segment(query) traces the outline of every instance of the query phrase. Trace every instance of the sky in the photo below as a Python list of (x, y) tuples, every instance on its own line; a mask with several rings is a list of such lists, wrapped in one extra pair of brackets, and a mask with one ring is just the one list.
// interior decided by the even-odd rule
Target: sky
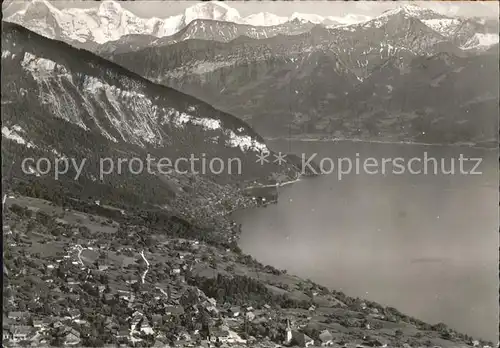
[[(270, 12), (280, 16), (289, 16), (295, 12), (317, 14), (324, 16), (341, 16), (349, 13), (376, 16), (388, 9), (410, 3), (406, 1), (225, 1), (232, 7), (238, 10), (242, 17), (259, 12)], [(497, 1), (412, 1), (412, 3), (429, 8), (448, 15), (499, 17), (499, 5)], [(199, 1), (148, 1), (120, 1), (121, 5), (138, 16), (146, 18), (151, 17), (158, 17), (163, 18), (182, 13), (184, 9), (197, 3)], [(97, 1), (66, 0), (68, 1), (49, 1), (55, 6), (61, 9), (70, 7), (87, 8), (98, 6)], [(3, 15), (9, 15), (12, 10), (23, 6), (27, 1), (14, 0), (5, 2), (13, 5)], [(3, 10), (9, 5), (4, 3)]]

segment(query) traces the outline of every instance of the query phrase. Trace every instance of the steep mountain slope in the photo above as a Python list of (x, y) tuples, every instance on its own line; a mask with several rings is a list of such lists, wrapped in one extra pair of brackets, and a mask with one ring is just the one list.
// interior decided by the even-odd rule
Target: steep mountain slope
[[(238, 142), (237, 138), (247, 136), (250, 140), (249, 146), (253, 149), (263, 148), (256, 133), (243, 123), (232, 117), (224, 114), (195, 99), (171, 89), (157, 86), (134, 74), (114, 66), (86, 51), (72, 49), (68, 46), (54, 41), (41, 40), (37, 35), (16, 26), (5, 24), (4, 47), (3, 53), (5, 66), (3, 70), (11, 76), (30, 76), (36, 86), (29, 94), (40, 98), (42, 103), (47, 103), (55, 116), (78, 125), (84, 129), (93, 129), (98, 130), (114, 142), (123, 141), (141, 146), (162, 146), (172, 144), (169, 135), (161, 128), (163, 124), (176, 124), (181, 128), (182, 123), (191, 123), (203, 129), (225, 130), (220, 126), (207, 126), (211, 123), (221, 124), (228, 130), (240, 133), (231, 135), (233, 141)], [(58, 92), (64, 91), (67, 84), (78, 91), (83, 100), (76, 100), (74, 105), (66, 105), (66, 110), (57, 102), (65, 100)], [(95, 112), (94, 102), (98, 104), (102, 96), (101, 106), (105, 112)], [(7, 85), (10, 88), (17, 83), (13, 78)], [(77, 61), (71, 56), (78, 54), (84, 57)], [(46, 41), (49, 46), (42, 51), (42, 44)], [(103, 74), (107, 79), (101, 79), (99, 73)], [(77, 105), (83, 105), (83, 109), (78, 110)], [(118, 112), (117, 107), (123, 108), (122, 113)], [(110, 72), (106, 71), (106, 65), (110, 66)], [(246, 131), (236, 131), (240, 127)], [(32, 43), (25, 42), (33, 38)], [(153, 98), (148, 98), (149, 94), (153, 94)], [(118, 105), (113, 105), (115, 98)], [(6, 90), (14, 93), (11, 88)]]
[[(466, 54), (450, 39), (425, 25), (423, 20), (433, 20), (434, 12), (425, 10), (419, 20), (406, 7), (385, 14), (363, 24), (332, 29), (316, 26), (306, 33), (293, 36), (280, 36), (257, 40), (241, 37), (228, 43), (189, 40), (170, 45), (150, 47), (136, 52), (108, 55), (112, 60), (152, 80), (192, 94), (247, 121), (266, 137), (304, 132), (337, 137), (356, 137), (413, 141), (422, 140), (433, 142), (486, 142), (496, 138), (488, 129), (496, 121), (490, 91), (498, 90), (498, 86), (488, 73), (498, 71), (494, 53), (485, 59), (470, 52)], [(452, 123), (436, 127), (436, 133), (426, 132), (426, 137), (408, 126), (416, 111), (429, 118), (442, 117)], [(478, 103), (475, 110), (458, 109), (453, 93), (463, 91), (469, 85), (468, 74), (482, 76), (468, 93), (459, 93), (464, 103)], [(389, 112), (383, 112), (380, 121), (375, 118), (374, 124), (362, 119), (366, 116), (365, 104), (377, 110), (384, 110), (388, 99), (394, 100)], [(412, 65), (426, 56), (441, 62), (431, 76), (426, 69), (420, 71)], [(413, 95), (413, 103), (400, 107), (416, 87), (421, 91)], [(432, 87), (437, 76), (441, 76), (446, 82)], [(384, 121), (385, 116), (391, 119), (402, 117), (396, 127), (394, 121)], [(456, 62), (454, 68), (446, 63), (449, 59)], [(438, 117), (436, 113), (439, 108), (444, 115)], [(435, 96), (440, 96), (438, 106)], [(450, 136), (456, 131), (457, 137)]]
[(348, 103), (346, 109), (337, 116), (347, 122), (351, 114), (350, 110), (356, 110), (356, 117), (363, 129), (367, 130), (369, 134), (379, 136), (383, 133), (388, 138), (393, 134), (412, 134), (415, 141), (430, 143), (456, 143), (465, 142), (495, 146), (497, 137), (495, 128), (497, 123), (499, 83), (495, 76), (498, 72), (498, 53), (489, 53), (477, 56), (459, 57), (445, 53), (441, 53), (430, 57), (420, 57), (413, 59), (409, 67), (401, 70), (398, 61), (391, 59), (381, 66), (346, 96)]
[[(432, 325), (406, 315), (393, 308), (349, 296), (260, 263), (237, 248), (229, 249), (201, 241), (192, 235), (172, 231), (172, 223), (163, 219), (157, 220), (129, 211), (124, 215), (107, 210), (83, 212), (38, 199), (12, 194), (5, 203), (4, 226), (3, 305), (4, 329), (21, 324), (39, 334), (30, 339), (33, 345), (41, 346), (45, 340), (50, 347), (76, 345), (75, 341), (86, 347), (120, 346), (127, 347), (146, 346), (181, 347), (208, 347), (207, 340), (218, 338), (222, 346), (264, 348), (280, 347), (287, 338), (287, 324), (293, 329), (295, 338), (303, 333), (312, 338), (318, 348), (330, 340), (334, 347), (402, 347), (410, 348), (437, 347), (448, 348), (491, 347), (493, 343), (479, 341), (451, 329), (441, 323)], [(13, 323), (11, 319), (19, 313), (24, 316)]]
[[(88, 161), (78, 181), (74, 181), (75, 170), (71, 170), (55, 182), (48, 176), (37, 177), (37, 181), (63, 188), (78, 198), (82, 196), (105, 200), (113, 197), (124, 204), (144, 203), (152, 205), (168, 205), (171, 210), (203, 222), (216, 217), (212, 210), (230, 210), (244, 202), (233, 184), (248, 181), (264, 181), (273, 173), (283, 172), (295, 178), (295, 172), (290, 167), (273, 164), (258, 165), (255, 161), (257, 152), (268, 149), (262, 138), (245, 123), (194, 98), (166, 87), (160, 86), (86, 51), (76, 49), (66, 44), (44, 38), (17, 25), (4, 23), (2, 29), (2, 153), (8, 164), (16, 160), (15, 175), (23, 182), (26, 178), (20, 167), (23, 157), (73, 158)], [(143, 172), (130, 165), (120, 173), (115, 165), (119, 157), (129, 161), (136, 157), (144, 162)], [(113, 158), (114, 170), (102, 178), (98, 170), (101, 158)], [(213, 159), (218, 158), (215, 171), (202, 164), (200, 158), (206, 158), (207, 164)], [(178, 167), (172, 165), (178, 158), (198, 158), (194, 165), (183, 160)], [(159, 158), (170, 159), (170, 170), (159, 167)], [(149, 153), (153, 159), (146, 171), (146, 159)], [(225, 165), (219, 175), (220, 161)]]
[[(313, 31), (296, 36), (282, 36), (259, 40), (241, 37), (227, 44), (196, 40), (190, 40), (167, 46), (157, 46), (138, 51), (111, 56), (113, 60), (122, 65), (134, 69), (138, 73), (154, 80), (185, 91), (205, 100), (209, 100), (217, 106), (223, 106), (225, 110), (238, 110), (238, 116), (245, 119), (258, 113), (264, 118), (261, 107), (269, 102), (277, 102), (278, 110), (269, 109), (265, 111), (275, 117), (265, 117), (268, 121), (275, 120), (275, 126), (286, 130), (287, 122), (282, 122), (284, 116), (290, 114), (290, 81), (296, 79), (295, 85), (300, 88), (301, 80), (308, 80), (307, 86), (321, 85), (321, 80), (331, 78), (330, 82), (346, 80), (345, 86), (351, 86), (357, 78), (339, 61), (339, 71), (327, 71), (325, 76), (308, 75), (297, 70), (298, 66), (310, 66), (310, 72), (314, 71), (318, 63), (324, 65), (328, 61), (336, 62), (335, 54), (329, 47), (329, 42), (322, 37), (326, 29), (316, 28)], [(342, 84), (329, 83), (343, 89)], [(144, 62), (141, 66), (136, 65), (138, 61)], [(322, 91), (316, 98), (324, 95)], [(261, 125), (261, 131), (267, 128)], [(321, 71), (321, 65), (316, 69)], [(348, 75), (344, 77), (344, 70)]]
[(443, 19), (436, 19), (422, 20), (426, 25), (449, 39), (462, 49), (469, 50), (479, 51), (487, 49), (492, 45), (498, 43), (499, 31), (499, 20), (479, 18), (445, 18)]
[(439, 52), (449, 52), (460, 55), (460, 49), (445, 37), (425, 25), (420, 18), (413, 16), (406, 6), (398, 10), (394, 10), (365, 23), (340, 28), (332, 30), (336, 38), (336, 44), (342, 48), (341, 55), (345, 61), (349, 62), (361, 78), (368, 76), (373, 68), (381, 64), (388, 58), (400, 58), (403, 64), (408, 62), (408, 58), (420, 55), (432, 55)]

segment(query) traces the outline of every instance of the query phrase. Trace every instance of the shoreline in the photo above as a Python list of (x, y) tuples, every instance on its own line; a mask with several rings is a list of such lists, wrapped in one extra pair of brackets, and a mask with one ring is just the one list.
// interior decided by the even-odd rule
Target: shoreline
[[(264, 189), (269, 188), (267, 189), (277, 188), (285, 186), (294, 184), (302, 181), (303, 177), (302, 175), (298, 175), (296, 179), (288, 181), (281, 183), (273, 184), (258, 186), (249, 186), (242, 189), (241, 192), (248, 190), (257, 189)], [(248, 209), (259, 208), (263, 208), (269, 205), (277, 203), (279, 199), (272, 200), (262, 204), (257, 204), (253, 206), (247, 206), (237, 207), (230, 211), (223, 214), (232, 221), (235, 221), (229, 216), (234, 212), (243, 210)], [(275, 196), (279, 197), (278, 192)]]
[(461, 143), (451, 144), (428, 143), (409, 141), (399, 141), (381, 140), (359, 139), (351, 138), (353, 139), (343, 138), (330, 138), (326, 139), (322, 138), (313, 138), (275, 137), (264, 138), (267, 141), (277, 141), (282, 140), (289, 141), (312, 142), (342, 142), (365, 143), (384, 144), (407, 145), (431, 146), (438, 147), (448, 147), (465, 148), (469, 148), (492, 151), (498, 149), (495, 147), (490, 147), (478, 146), (475, 144), (459, 144)]
[[(304, 177), (308, 177), (300, 174), (295, 179), (280, 183), (257, 186), (250, 186), (240, 190), (243, 192), (247, 190), (258, 189), (276, 189), (276, 200), (268, 201), (262, 204), (257, 204), (253, 206), (243, 207), (236, 208), (225, 215), (228, 219), (234, 223), (238, 223), (234, 216), (232, 216), (233, 213), (243, 211), (248, 209), (265, 208), (270, 205), (279, 203), (279, 188), (282, 187), (298, 183), (304, 181)], [(346, 139), (320, 140), (298, 139), (289, 139), (291, 140), (302, 141), (306, 142), (311, 141), (333, 142), (340, 141), (359, 142), (376, 143), (386, 143), (391, 144), (391, 142), (367, 141)], [(243, 224), (239, 224), (240, 228), (235, 241), (240, 249), (240, 238), (243, 233)], [(474, 338), (480, 340), (488, 341), (488, 338), (475, 336)], [(327, 286), (330, 289), (335, 291), (343, 289), (331, 286)], [(362, 297), (362, 300), (371, 301), (378, 304), (377, 301), (370, 300), (366, 297)], [(495, 345), (495, 341), (492, 341), (493, 345), (491, 348), (500, 346), (500, 342)], [(402, 143), (408, 145), (434, 145), (432, 144), (416, 144)], [(457, 330), (447, 324), (446, 324), (450, 330)], [(256, 258), (256, 260), (266, 265), (268, 264)], [(447, 145), (433, 144), (437, 146), (449, 146)], [(294, 275), (302, 278), (303, 276), (295, 274)], [(483, 148), (481, 149), (494, 150), (489, 148)], [(250, 252), (247, 255), (254, 257)], [(454, 147), (463, 147), (465, 146), (457, 146), (451, 145)], [(288, 272), (292, 272), (288, 269), (284, 268)], [(405, 314), (411, 317), (414, 315)], [(347, 292), (345, 296), (350, 296)], [(465, 147), (470, 148), (471, 147), (467, 146)], [(479, 147), (473, 147), (477, 149)]]
[[(278, 200), (266, 202), (265, 204), (256, 205), (251, 207), (243, 207), (235, 209), (225, 215), (231, 221), (240, 225), (239, 231), (237, 235), (236, 242), (243, 252), (245, 254), (255, 258), (259, 262), (265, 265), (275, 266), (274, 264), (268, 263), (254, 256), (253, 253), (244, 250), (240, 244), (240, 238), (243, 233), (243, 223), (238, 222), (232, 214), (236, 212), (243, 212), (248, 209), (265, 208), (269, 205), (278, 204)], [(302, 181), (302, 177), (298, 179), (279, 184), (279, 187), (290, 185)], [(289, 274), (304, 279), (304, 276), (293, 272), (285, 266), (284, 270)], [(410, 314), (405, 311), (404, 314), (406, 315), (428, 323), (428, 321), (422, 319), (414, 314)], [(363, 301), (369, 301), (379, 304), (381, 303), (377, 301), (364, 296), (359, 298)], [(477, 347), (488, 348), (500, 347), (500, 340), (496, 345), (494, 340), (493, 342), (493, 346), (484, 346), (480, 345)], [(341, 288), (329, 285), (331, 286), (325, 286), (334, 291), (345, 291)], [(489, 341), (489, 338), (476, 336), (471, 336), (476, 340)], [(266, 185), (264, 186), (258, 186), (255, 188), (274, 188), (278, 185)], [(449, 324), (445, 322), (445, 324), (450, 330), (454, 331), (459, 330)], [(345, 295), (349, 297), (355, 296), (346, 291)], [(323, 285), (321, 281), (313, 279), (314, 282)], [(429, 260), (432, 262), (443, 262), (436, 260)], [(383, 306), (391, 306), (390, 304), (382, 305)], [(410, 262), (414, 263), (412, 259)], [(399, 306), (396, 307), (398, 311)], [(430, 325), (436, 325), (435, 323)], [(461, 330), (456, 332), (462, 332)]]
[(246, 187), (243, 189), (241, 190), (243, 191), (251, 189), (266, 188), (276, 188), (289, 185), (292, 184), (302, 181), (302, 175), (299, 175), (296, 179), (288, 181), (281, 183), (272, 184), (259, 186), (252, 186)]

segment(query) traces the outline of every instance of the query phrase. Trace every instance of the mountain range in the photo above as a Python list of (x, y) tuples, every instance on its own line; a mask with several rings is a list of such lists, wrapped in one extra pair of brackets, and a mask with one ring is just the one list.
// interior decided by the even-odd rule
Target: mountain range
[[(163, 19), (157, 18), (141, 18), (124, 8), (117, 2), (109, 0), (104, 1), (97, 7), (88, 9), (68, 8), (60, 10), (45, 0), (33, 0), (23, 8), (8, 16), (8, 21), (17, 23), (50, 38), (54, 38), (74, 44), (89, 47), (123, 39), (125, 43), (130, 40), (129, 36), (143, 36), (150, 39), (150, 44), (156, 44), (153, 40), (177, 34), (191, 24), (191, 28), (183, 34), (169, 40), (183, 40), (191, 38), (209, 39), (221, 41), (229, 41), (241, 35), (257, 38), (268, 37), (281, 34), (292, 35), (306, 31), (316, 24), (331, 28), (344, 27), (348, 30), (353, 30), (352, 25), (357, 24), (376, 26), (383, 22), (394, 14), (403, 11), (408, 15), (419, 18), (429, 27), (446, 36), (459, 37), (464, 48), (469, 49), (480, 46), (488, 46), (498, 41), (497, 21), (471, 18), (451, 18), (440, 13), (417, 6), (405, 6), (401, 9), (389, 10), (374, 20), (370, 17), (356, 14), (348, 14), (342, 17), (324, 17), (314, 14), (293, 13), (290, 17), (284, 17), (265, 12), (253, 14), (242, 18), (237, 10), (222, 2), (204, 2), (188, 7), (183, 13)], [(218, 21), (231, 23), (227, 29), (215, 28), (223, 33), (219, 36), (213, 34), (214, 28), (204, 28), (204, 20)], [(192, 21), (198, 21), (197, 25), (193, 25)]]
[[(364, 23), (334, 28), (316, 25), (306, 32), (296, 35), (279, 35), (263, 39), (241, 36), (228, 42), (198, 39), (174, 40), (161, 44), (157, 43), (149, 47), (123, 52), (118, 49), (100, 54), (156, 82), (167, 85), (195, 96), (247, 121), (260, 133), (270, 137), (308, 133), (321, 137), (352, 138), (439, 143), (457, 142), (495, 144), (496, 134), (491, 127), (497, 117), (495, 99), (498, 83), (491, 71), (498, 71), (498, 44), (475, 50), (464, 49), (463, 45), (478, 38), (478, 26), (484, 32), (493, 31), (494, 24), (473, 19), (464, 20), (459, 28), (434, 30), (428, 25), (439, 20), (450, 21), (458, 19), (436, 19), (440, 14), (430, 10), (405, 6), (391, 11)], [(456, 93), (467, 88), (467, 93), (460, 92), (462, 103), (456, 103)], [(477, 79), (477, 83), (470, 87), (470, 81)], [(420, 93), (411, 93), (412, 89), (419, 89)], [(223, 27), (225, 22), (213, 22)]]
[(193, 21), (203, 19), (221, 21), (255, 27), (268, 27), (277, 26), (293, 21), (305, 24), (312, 24), (337, 25), (354, 23), (369, 18), (361, 16), (351, 15), (344, 17), (332, 17), (325, 18), (317, 15), (294, 13), (289, 18), (277, 16), (270, 13), (258, 13), (245, 17), (241, 17), (238, 11), (222, 2), (209, 2), (199, 3), (188, 8), (181, 14), (162, 19), (158, 18), (141, 18), (122, 8), (118, 2), (108, 0), (104, 1), (96, 8), (86, 9), (68, 8), (60, 10), (45, 0), (34, 0), (26, 5), (26, 7), (8, 17), (8, 21), (18, 23), (45, 36), (75, 43), (93, 43), (102, 44), (109, 41), (117, 40), (124, 36), (131, 35), (146, 35), (158, 38), (172, 35), (183, 29)]
[[(380, 15), (358, 23), (342, 25), (327, 23), (318, 16), (307, 16), (295, 14), (286, 20), (268, 14), (256, 16), (252, 21), (242, 19), (237, 11), (220, 2), (199, 3), (186, 9), (182, 15), (177, 16), (175, 28), (166, 29), (171, 20), (140, 19), (114, 2), (106, 1), (92, 9), (57, 9), (45, 1), (35, 0), (24, 9), (8, 18), (40, 33), (92, 51), (154, 82), (168, 86), (198, 98), (249, 123), (258, 132), (269, 137), (305, 134), (330, 138), (353, 138), (440, 143), (494, 144), (498, 135), (487, 126), (495, 122), (497, 109), (493, 101), (498, 85), (488, 72), (497, 71), (498, 45), (498, 22), (492, 19), (451, 17), (420, 6), (406, 5), (386, 11)], [(469, 83), (473, 79), (480, 78), (476, 86), (461, 94), (461, 103), (456, 103), (455, 92), (464, 90)], [(76, 27), (78, 22), (86, 31), (86, 35)], [(257, 16), (270, 22), (256, 23)], [(428, 63), (437, 68), (429, 74)], [(409, 89), (419, 89), (419, 93), (409, 93)]]

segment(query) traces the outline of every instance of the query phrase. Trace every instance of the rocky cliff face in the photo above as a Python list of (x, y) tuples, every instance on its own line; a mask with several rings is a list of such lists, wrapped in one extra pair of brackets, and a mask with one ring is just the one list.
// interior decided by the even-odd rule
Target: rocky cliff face
[[(70, 170), (57, 181), (42, 175), (33, 168), (33, 174), (41, 183), (45, 180), (56, 187), (62, 186), (76, 196), (113, 197), (124, 204), (141, 203), (161, 205), (167, 204), (183, 212), (196, 212), (196, 208), (214, 208), (209, 204), (226, 205), (220, 211), (236, 208), (239, 199), (235, 184), (251, 181), (265, 181), (272, 173), (282, 173), (295, 177), (297, 171), (286, 165), (268, 164), (256, 164), (256, 154), (268, 149), (263, 139), (244, 122), (199, 100), (167, 87), (155, 84), (89, 52), (75, 49), (66, 44), (44, 38), (17, 25), (4, 23), (2, 30), (2, 152), (10, 161), (16, 161), (15, 174), (23, 182), (28, 176), (20, 170), (22, 159), (28, 157), (38, 158), (48, 156), (54, 160), (64, 158), (88, 161), (78, 180), (74, 180), (75, 170)], [(132, 159), (138, 157), (146, 165), (147, 154), (154, 158), (151, 172), (147, 172), (146, 167), (137, 175), (126, 165), (121, 174), (115, 170), (103, 178), (99, 178), (98, 167), (102, 158), (112, 158), (115, 165), (118, 158)], [(195, 167), (184, 164), (164, 176), (159, 169), (159, 158), (167, 158), (172, 161), (192, 157), (199, 159)], [(200, 160), (205, 157), (208, 161), (217, 158), (226, 165), (220, 174), (206, 166), (204, 172)], [(230, 170), (231, 159), (240, 159)], [(193, 195), (195, 186), (198, 191)]]

